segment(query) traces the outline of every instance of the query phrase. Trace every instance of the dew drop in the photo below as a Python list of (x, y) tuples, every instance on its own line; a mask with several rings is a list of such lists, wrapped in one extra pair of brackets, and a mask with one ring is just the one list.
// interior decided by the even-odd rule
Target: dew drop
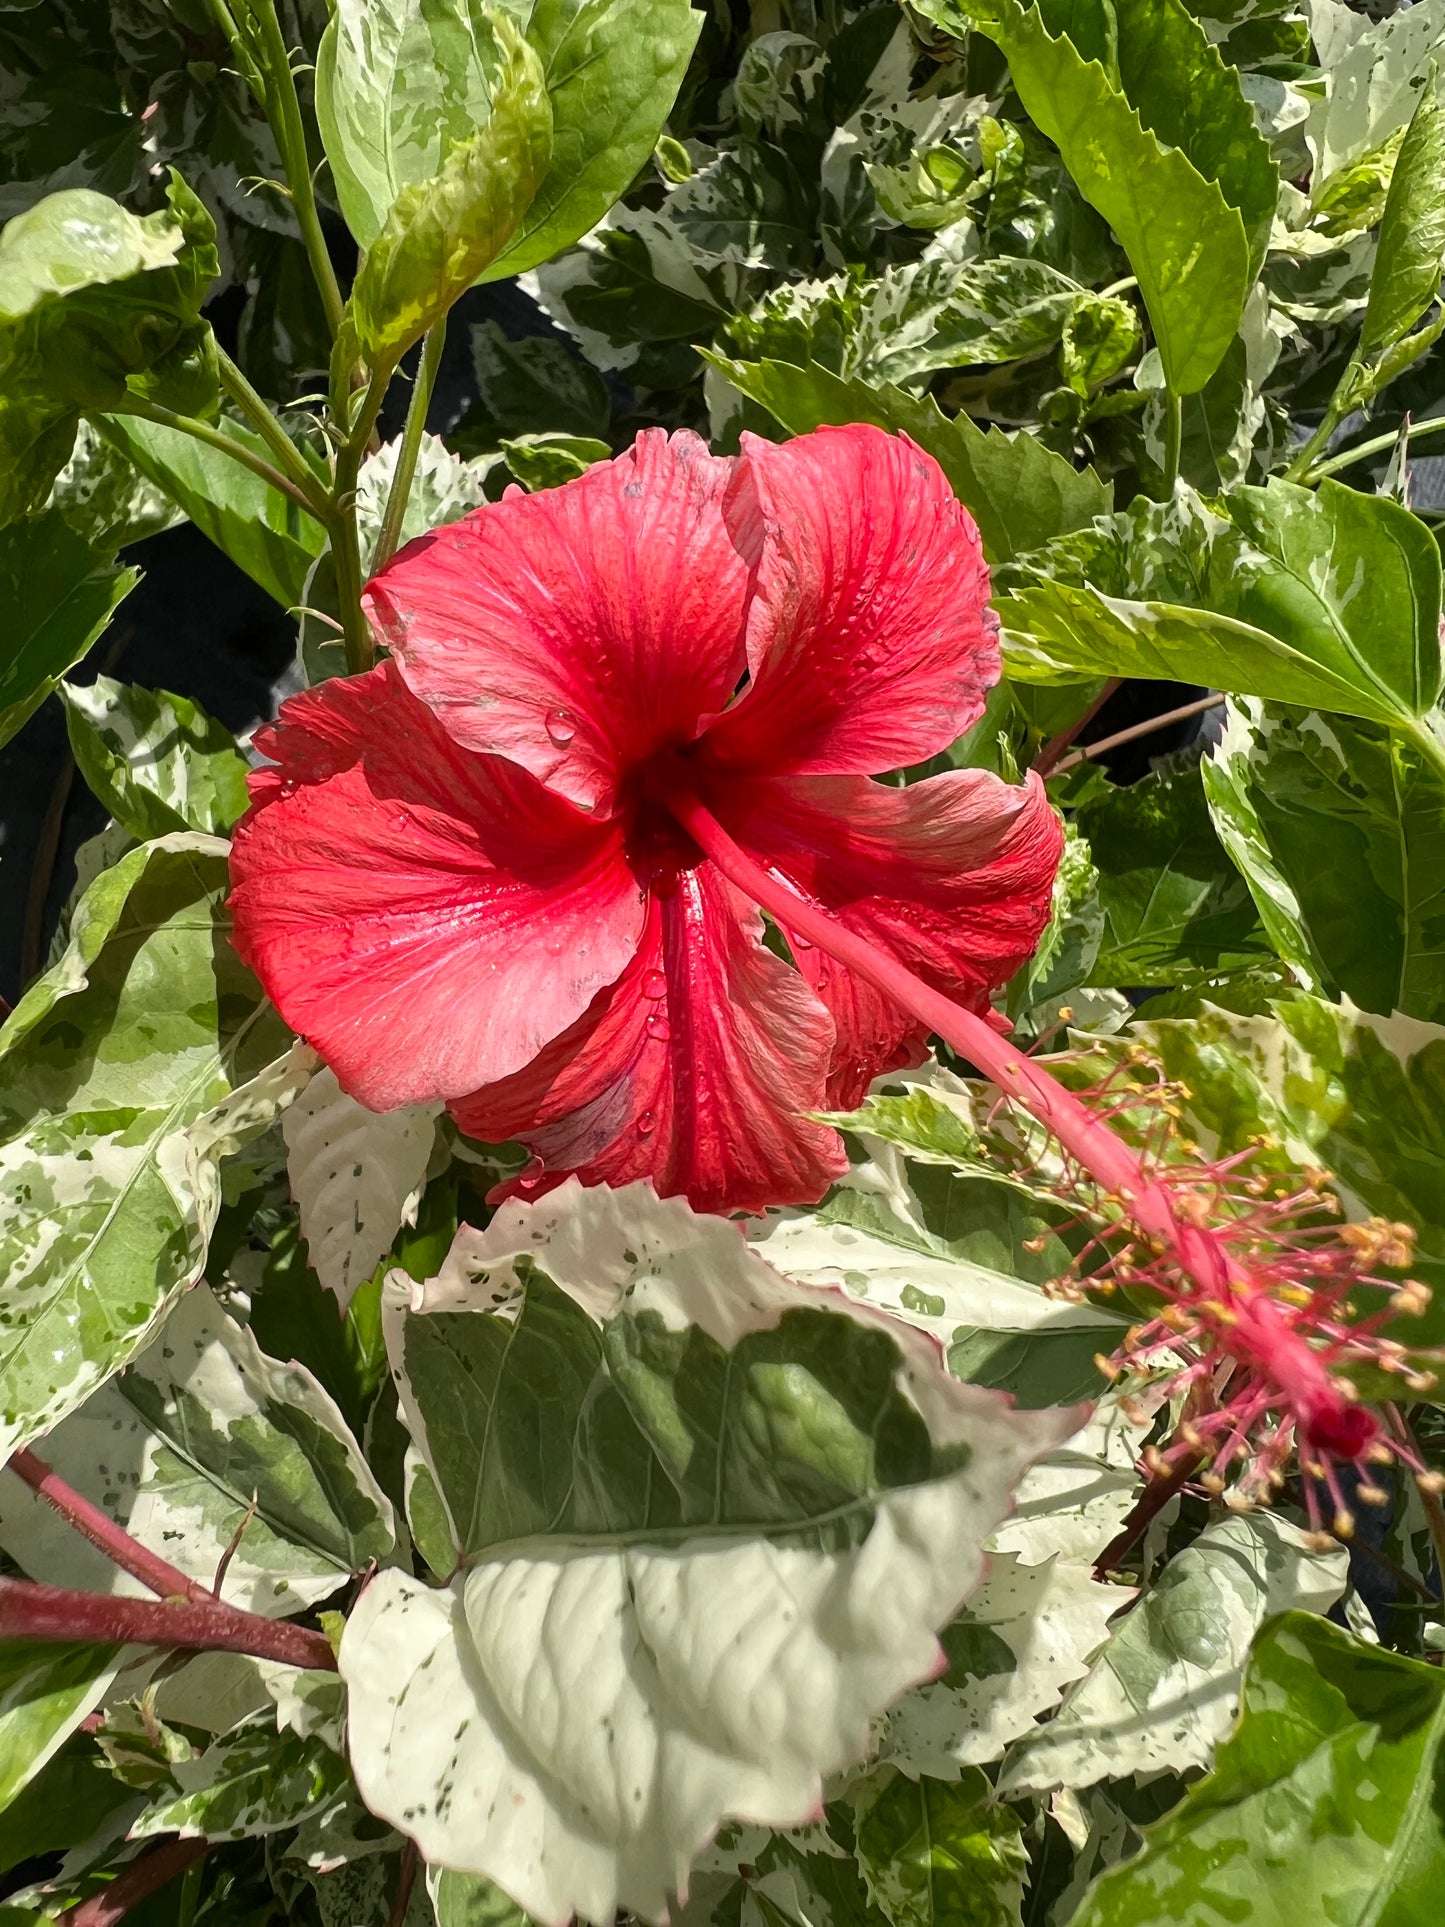
[(548, 711), (545, 720), (545, 727), (550, 740), (559, 747), (564, 747), (572, 741), (576, 734), (576, 721), (570, 711), (559, 707)]
[(667, 988), (666, 975), (660, 970), (654, 969), (646, 972), (643, 979), (642, 988), (644, 997), (650, 1000), (659, 1000), (665, 996)]
[(653, 867), (651, 874), (651, 886), (654, 894), (660, 899), (665, 900), (670, 899), (677, 894), (680, 883), (679, 870), (673, 865), (658, 864)]
[(524, 1192), (535, 1192), (542, 1182), (545, 1174), (545, 1168), (542, 1158), (533, 1156), (519, 1175), (518, 1182), (519, 1188)]
[(814, 988), (819, 990), (826, 989), (829, 979), (828, 972), (821, 968), (816, 974), (814, 981)]
[(638, 1116), (636, 1126), (638, 1135), (645, 1138), (651, 1135), (655, 1129), (656, 1121), (653, 1111), (645, 1108)]
[(648, 1018), (646, 1027), (649, 1036), (658, 1042), (666, 1042), (670, 1037), (670, 1025), (668, 1020), (661, 1012), (655, 1012)]
[(791, 937), (792, 946), (799, 951), (807, 951), (813, 948), (812, 943), (800, 934), (794, 933)]

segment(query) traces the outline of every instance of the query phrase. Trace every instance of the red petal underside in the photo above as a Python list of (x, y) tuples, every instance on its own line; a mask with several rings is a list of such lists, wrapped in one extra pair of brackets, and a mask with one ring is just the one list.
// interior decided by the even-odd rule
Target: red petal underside
[(257, 736), (258, 747), (279, 765), (252, 778), (253, 806), (236, 830), (232, 861), (235, 943), (289, 1024), (317, 1048), (346, 1090), (374, 1109), (457, 1095), (518, 1069), (585, 1011), (599, 988), (615, 981), (635, 952), (645, 913), (642, 893), (628, 866), (618, 825), (589, 819), (507, 763), (460, 750), (389, 663), (360, 678), (331, 680), (284, 704), (277, 723)]
[(546, 1166), (544, 1180), (514, 1181), (497, 1194), (531, 1196), (575, 1173), (586, 1184), (623, 1184), (649, 1177), (661, 1196), (681, 1194), (698, 1210), (725, 1213), (816, 1201), (847, 1166), (839, 1137), (804, 1114), (822, 1107), (833, 1024), (797, 972), (762, 947), (760, 915), (708, 863), (681, 874), (676, 894), (654, 902), (636, 960), (616, 987), (600, 994), (586, 1017), (520, 1074), (451, 1105), (461, 1129), (490, 1142), (520, 1138)]
[(752, 683), (741, 700), (708, 733), (705, 753), (712, 763), (760, 774), (879, 772), (916, 763), (945, 748), (976, 719), (1001, 667), (994, 626), (987, 618), (988, 579), (977, 529), (935, 462), (906, 438), (858, 425), (823, 429), (776, 447), (748, 436), (728, 504), (729, 521), (751, 547), (758, 537), (742, 534), (753, 515), (761, 524), (761, 543), (746, 636)]
[[(1062, 831), (1039, 780), (1015, 788), (983, 770), (948, 773), (899, 789), (852, 777), (717, 781), (708, 793), (719, 819), (752, 855), (851, 928), (875, 939), (934, 986), (979, 1013), (987, 1013), (989, 992), (1006, 981), (1032, 953), (1049, 916), (1051, 889), (1062, 847)], [(836, 1041), (828, 1083), (829, 1108), (853, 1109), (878, 1073), (919, 1059), (927, 1035), (908, 1013), (825, 955), (790, 938), (800, 969), (835, 1017)]]
[(723, 521), (722, 504), (735, 462), (712, 456), (697, 435), (650, 430), (624, 454), (560, 488), (529, 496), (513, 495), (411, 543), (367, 588), (366, 606), (413, 692), (433, 709), (450, 735), (468, 749), (502, 754), (583, 808), (611, 811), (625, 773), (658, 748), (686, 743), (730, 697), (746, 664), (743, 643), (748, 567)]

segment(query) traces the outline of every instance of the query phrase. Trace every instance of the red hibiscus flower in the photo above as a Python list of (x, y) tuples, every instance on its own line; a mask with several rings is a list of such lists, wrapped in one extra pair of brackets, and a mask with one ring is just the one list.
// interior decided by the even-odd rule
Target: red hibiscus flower
[(766, 943), (762, 914), (681, 827), (667, 800), (678, 778), (777, 886), (886, 948), (929, 984), (976, 1013), (1030, 954), (1046, 921), (1061, 832), (1036, 777), (1018, 788), (974, 769), (898, 787), (871, 779), (941, 752), (976, 719), (1000, 665), (977, 530), (935, 464), (911, 442), (859, 425), (715, 458), (695, 435), (647, 431), (627, 453), (553, 492), (508, 498), (411, 544), (368, 587), (367, 608), (392, 658), (364, 677), (328, 682), (288, 702), (257, 744), (274, 765), (257, 773), (234, 853), (236, 943), (290, 1024), (316, 1047), (349, 1092), (375, 1109), (444, 1098), (464, 1131), (492, 1141), (521, 1139), (535, 1155), (519, 1186), (530, 1195), (574, 1172), (586, 1183), (651, 1180), (715, 1212), (816, 1200), (846, 1165), (840, 1138), (808, 1113), (853, 1105), (880, 1070), (919, 1060), (927, 1032), (916, 1015), (782, 925), (794, 962)]

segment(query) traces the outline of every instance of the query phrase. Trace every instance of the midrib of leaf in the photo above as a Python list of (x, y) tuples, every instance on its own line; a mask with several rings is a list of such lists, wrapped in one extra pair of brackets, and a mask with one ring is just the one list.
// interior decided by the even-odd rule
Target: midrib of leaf
[[(15, 1346), (5, 1355), (7, 1365), (24, 1350), (41, 1319), (49, 1315), (62, 1295), (73, 1287), (90, 1258), (112, 1229), (115, 1217), (143, 1173), (154, 1167), (156, 1160), (155, 1146), (174, 1130), (176, 1119), (196, 1092), (221, 1069), (227, 1073), (244, 1038), (270, 1007), (263, 999), (239, 1027), (224, 1050), (219, 1050), (184, 1087), (164, 1115), (158, 1128), (148, 1137), (143, 1155), (137, 1159), (131, 1173), (118, 1188), (105, 1217), (59, 1280), (40, 1311), (19, 1333)], [(156, 928), (177, 927), (164, 924)], [(210, 922), (201, 927), (212, 929)]]
[(552, 1536), (533, 1534), (522, 1538), (495, 1542), (463, 1561), (466, 1570), (514, 1558), (554, 1556), (559, 1546), (572, 1546), (582, 1551), (682, 1545), (695, 1540), (729, 1542), (740, 1539), (759, 1537), (770, 1540), (801, 1535), (864, 1511), (872, 1511), (892, 1497), (953, 1476), (961, 1467), (936, 1473), (932, 1479), (883, 1488), (875, 1487), (822, 1511), (787, 1520), (738, 1520), (722, 1525), (717, 1522), (695, 1522), (663, 1527), (644, 1524), (603, 1533), (582, 1533), (575, 1530)]

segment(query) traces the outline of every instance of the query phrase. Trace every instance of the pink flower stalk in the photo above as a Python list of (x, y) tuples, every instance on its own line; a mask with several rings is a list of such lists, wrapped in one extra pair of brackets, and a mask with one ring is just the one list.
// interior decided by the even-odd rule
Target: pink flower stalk
[[(942, 752), (977, 718), (1000, 661), (977, 530), (933, 462), (910, 442), (859, 425), (716, 459), (696, 436), (649, 431), (624, 455), (558, 490), (508, 498), (411, 544), (368, 587), (368, 610), (392, 658), (365, 677), (326, 683), (290, 701), (257, 743), (275, 765), (256, 774), (233, 856), (236, 941), (286, 1018), (328, 1061), (344, 1088), (375, 1109), (442, 1098), (469, 1134), (528, 1144), (532, 1165), (500, 1193), (535, 1195), (570, 1174), (615, 1185), (642, 1178), (702, 1209), (729, 1212), (816, 1200), (847, 1165), (841, 1139), (811, 1113), (853, 1107), (879, 1072), (920, 1061), (931, 1033), (941, 1036), (1043, 1124), (1125, 1217), (1201, 1364), (1185, 1387), (1235, 1385), (1226, 1405), (1251, 1428), (1262, 1415), (1326, 1461), (1379, 1449), (1380, 1426), (1332, 1371), (1331, 1332), (1288, 1296), (1314, 1287), (1254, 1253), (1235, 1222), (1217, 1222), (1000, 1032), (988, 996), (1028, 958), (1044, 925), (1062, 837), (1037, 776), (1015, 788), (982, 771), (950, 772), (901, 788), (871, 778)], [(765, 943), (761, 909), (774, 920), (793, 961)]]

